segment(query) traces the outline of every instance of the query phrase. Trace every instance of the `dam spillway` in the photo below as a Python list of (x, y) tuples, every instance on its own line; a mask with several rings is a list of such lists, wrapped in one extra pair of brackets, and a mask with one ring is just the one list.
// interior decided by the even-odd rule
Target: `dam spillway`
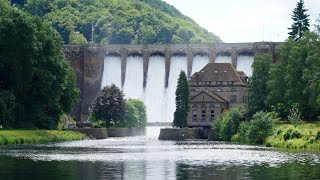
[(81, 98), (79, 103), (74, 109), (73, 113), (78, 121), (85, 120), (88, 114), (90, 106), (103, 87), (113, 83), (123, 90), (127, 99), (132, 98), (137, 98), (143, 101), (147, 107), (148, 122), (172, 122), (175, 108), (175, 92), (177, 79), (181, 70), (184, 70), (189, 77), (210, 62), (217, 63), (230, 63), (239, 71), (244, 71), (249, 77), (252, 73), (251, 66), (254, 60), (255, 55), (264, 53), (268, 53), (275, 57), (275, 47), (282, 43), (260, 42), (258, 43), (230, 43), (208, 44), (179, 44), (157, 45), (84, 45), (80, 46), (74, 45), (65, 45), (64, 50), (66, 57), (70, 62), (76, 73), (77, 77), (77, 84), (81, 92)]

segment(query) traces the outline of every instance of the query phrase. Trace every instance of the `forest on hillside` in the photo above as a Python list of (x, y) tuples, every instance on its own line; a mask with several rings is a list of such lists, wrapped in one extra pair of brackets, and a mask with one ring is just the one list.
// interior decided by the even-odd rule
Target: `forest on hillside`
[(160, 0), (57, 0), (53, 1), (43, 0), (11, 0), (12, 4), (40, 17), (43, 21), (48, 23), (60, 33), (63, 39), (65, 44), (80, 44), (88, 42), (108, 44), (145, 44), (186, 43), (190, 42), (207, 43), (222, 42), (219, 37), (201, 27), (189, 17), (185, 16), (174, 7)]

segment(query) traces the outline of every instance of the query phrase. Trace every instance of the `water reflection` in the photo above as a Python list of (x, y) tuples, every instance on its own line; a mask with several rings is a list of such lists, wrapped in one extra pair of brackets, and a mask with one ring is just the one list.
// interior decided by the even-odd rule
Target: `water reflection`
[(44, 179), (42, 178), (51, 179), (280, 179), (284, 178), (295, 179), (308, 179), (320, 177), (320, 162), (318, 154), (308, 153), (299, 153), (277, 152), (265, 147), (240, 145), (235, 144), (203, 141), (183, 141), (179, 142), (171, 141), (158, 141), (157, 136), (160, 129), (154, 128), (148, 128), (146, 137), (116, 138), (112, 138), (104, 140), (90, 140), (60, 143), (36, 145), (12, 146), (0, 147), (0, 179)]

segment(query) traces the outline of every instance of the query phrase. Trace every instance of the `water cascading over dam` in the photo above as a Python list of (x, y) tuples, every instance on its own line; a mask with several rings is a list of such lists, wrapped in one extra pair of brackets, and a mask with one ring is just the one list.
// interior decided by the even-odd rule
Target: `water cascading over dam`
[(238, 55), (237, 61), (237, 65), (236, 69), (239, 71), (243, 71), (248, 77), (251, 77), (252, 75), (252, 69), (251, 67), (254, 61), (254, 57), (251, 55), (240, 55), (239, 57)]
[[(147, 79), (146, 87), (143, 88), (143, 56), (128, 56), (126, 67), (126, 78), (123, 87), (121, 87), (121, 59), (117, 56), (106, 56), (104, 60), (104, 68), (101, 88), (102, 88), (113, 83), (119, 87), (124, 91), (126, 99), (133, 98), (142, 100), (147, 107), (147, 114), (148, 122), (172, 122), (175, 109), (175, 93), (180, 71), (182, 70), (187, 72), (187, 57), (182, 55), (176, 55), (171, 57), (170, 70), (167, 89), (165, 86), (165, 57), (157, 55), (150, 57), (149, 61)], [(253, 56), (239, 56), (237, 62), (237, 70), (252, 74), (251, 66), (253, 62)], [(209, 56), (197, 55), (193, 57), (192, 70), (192, 74), (201, 70), (205, 65), (209, 63)], [(231, 63), (231, 56), (217, 56), (216, 63)]]
[(143, 96), (143, 57), (141, 56), (128, 56), (127, 60), (126, 69), (126, 76), (125, 74), (126, 80), (125, 78), (123, 89), (125, 96), (126, 99), (132, 98), (135, 99), (139, 99), (141, 100)]
[(126, 99), (133, 98), (137, 98), (143, 101), (147, 107), (148, 122), (172, 122), (175, 109), (175, 93), (178, 76), (181, 70), (184, 70), (189, 78), (194, 73), (199, 71), (208, 63), (230, 63), (239, 71), (244, 71), (248, 76), (252, 76), (252, 71), (251, 66), (254, 60), (254, 56), (267, 53), (275, 60), (276, 58), (275, 48), (281, 44), (272, 42), (258, 42), (254, 43), (227, 43), (205, 44), (175, 44), (153, 45), (149, 44), (141, 45), (65, 45), (64, 50), (65, 56), (70, 62), (75, 71), (77, 78), (77, 86), (81, 92), (81, 96), (79, 102), (73, 109), (72, 115), (75, 115), (77, 121), (83, 121), (87, 120), (90, 110), (92, 104), (101, 91), (102, 88), (113, 83), (124, 91)]

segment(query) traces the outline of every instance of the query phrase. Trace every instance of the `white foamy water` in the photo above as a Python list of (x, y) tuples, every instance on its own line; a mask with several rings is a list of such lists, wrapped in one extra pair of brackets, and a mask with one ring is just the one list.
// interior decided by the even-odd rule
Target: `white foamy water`
[(106, 56), (104, 59), (104, 67), (102, 80), (101, 85), (101, 89), (108, 85), (114, 84), (118, 87), (121, 88), (121, 60), (120, 56)]
[(191, 76), (196, 72), (198, 72), (206, 65), (210, 62), (209, 57), (206, 55), (197, 55), (193, 57), (193, 61), (192, 66)]
[(247, 56), (240, 55), (239, 57), (238, 55), (237, 62), (237, 71), (242, 71), (249, 77), (253, 76), (252, 75), (252, 67), (251, 67), (254, 61), (254, 57), (253, 56), (249, 56), (245, 55)]
[(220, 55), (216, 57), (215, 62), (216, 63), (228, 63), (232, 64), (232, 60), (231, 56), (220, 56)]
[(148, 122), (164, 122), (165, 120), (165, 100), (166, 102), (165, 95), (165, 58), (162, 56), (157, 56), (159, 55), (155, 56), (151, 56), (149, 60), (147, 78), (147, 82), (145, 90), (144, 98), (144, 102), (147, 107), (146, 106), (147, 112), (147, 116)]
[(126, 71), (125, 80), (123, 89), (125, 94), (125, 98), (127, 99), (131, 98), (134, 99), (138, 99), (142, 100), (143, 94), (143, 57), (141, 56), (128, 56), (127, 58)]
[(171, 59), (170, 67), (169, 80), (168, 87), (166, 91), (166, 113), (165, 111), (166, 116), (165, 121), (161, 121), (164, 122), (173, 122), (173, 117), (175, 109), (175, 93), (179, 76), (181, 70), (185, 71), (186, 74), (187, 72), (187, 57), (185, 56), (173, 56)]

